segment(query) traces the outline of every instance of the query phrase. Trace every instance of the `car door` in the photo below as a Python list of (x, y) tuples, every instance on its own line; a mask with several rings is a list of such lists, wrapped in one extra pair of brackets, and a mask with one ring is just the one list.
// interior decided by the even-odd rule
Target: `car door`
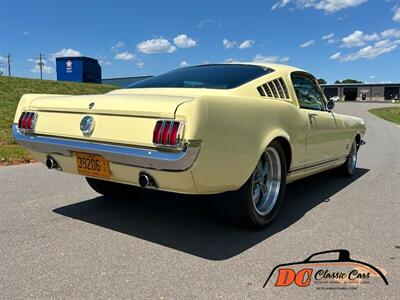
[(306, 165), (310, 165), (328, 162), (336, 159), (339, 155), (340, 146), (342, 141), (339, 133), (339, 129), (342, 126), (340, 122), (335, 116), (334, 114), (326, 109), (326, 103), (322, 92), (315, 80), (312, 76), (306, 73), (293, 73), (291, 77), (294, 89), (296, 94), (300, 109), (306, 116), (308, 123), (308, 129), (305, 160)]

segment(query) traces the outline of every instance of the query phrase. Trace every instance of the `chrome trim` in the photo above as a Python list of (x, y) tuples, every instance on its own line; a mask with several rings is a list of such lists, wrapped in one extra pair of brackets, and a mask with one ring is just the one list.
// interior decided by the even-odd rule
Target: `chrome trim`
[(300, 172), (309, 169), (322, 166), (326, 164), (329, 164), (349, 157), (349, 155), (344, 155), (332, 159), (321, 161), (305, 165), (289, 170), (289, 174)]
[(88, 115), (87, 115), (83, 117), (80, 122), (80, 129), (84, 135), (89, 135), (93, 132), (95, 125), (95, 121), (93, 117)]
[(31, 135), (24, 134), (18, 129), (17, 124), (13, 124), (12, 130), (14, 137), (19, 144), (33, 151), (42, 152), (49, 154), (57, 154), (67, 156), (73, 156), (73, 152), (82, 152), (96, 154), (100, 155), (111, 162), (150, 169), (176, 171), (182, 171), (191, 167), (199, 154), (200, 148), (200, 141), (196, 140), (191, 140), (187, 141), (185, 148), (177, 152), (167, 151), (162, 151), (155, 149), (148, 149), (125, 146), (99, 143), (88, 141), (59, 138), (49, 136)]

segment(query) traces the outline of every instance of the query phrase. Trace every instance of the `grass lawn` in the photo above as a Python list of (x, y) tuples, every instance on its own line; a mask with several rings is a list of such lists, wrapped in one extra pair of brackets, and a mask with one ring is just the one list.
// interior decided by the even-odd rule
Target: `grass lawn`
[(81, 83), (63, 82), (21, 78), (16, 78), (0, 77), (0, 166), (21, 162), (29, 162), (32, 158), (28, 151), (16, 144), (12, 136), (11, 128), (17, 106), (20, 99), (23, 94), (30, 93), (78, 95), (91, 94), (99, 94), (107, 92), (117, 88), (114, 86), (108, 85)]
[(394, 107), (388, 107), (382, 108), (370, 109), (369, 112), (379, 117), (388, 121), (390, 121), (397, 124), (400, 124), (400, 106), (396, 106)]

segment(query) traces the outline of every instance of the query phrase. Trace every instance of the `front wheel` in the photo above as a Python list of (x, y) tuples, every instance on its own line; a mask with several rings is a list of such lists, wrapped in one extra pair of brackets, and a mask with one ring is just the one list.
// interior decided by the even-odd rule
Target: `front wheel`
[(339, 167), (341, 172), (344, 176), (350, 177), (353, 176), (356, 168), (357, 162), (357, 144), (355, 139), (352, 144), (350, 152), (345, 162), (342, 166)]
[(233, 193), (232, 197), (229, 197), (227, 205), (234, 205), (237, 207), (236, 212), (236, 217), (239, 217), (241, 223), (260, 228), (267, 226), (275, 219), (282, 204), (284, 197), (286, 185), (287, 169), (287, 165), (284, 152), (279, 142), (273, 141), (266, 149), (262, 155), (255, 169), (250, 177), (244, 185), (237, 191)]

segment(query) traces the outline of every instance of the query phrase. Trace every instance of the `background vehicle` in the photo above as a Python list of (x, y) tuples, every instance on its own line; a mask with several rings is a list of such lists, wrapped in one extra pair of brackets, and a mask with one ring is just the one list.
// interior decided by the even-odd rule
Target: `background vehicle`
[(332, 113), (333, 101), (327, 102), (315, 78), (304, 70), (282, 65), (241, 63), (196, 66), (177, 70), (136, 83), (127, 88), (96, 96), (24, 95), (19, 104), (14, 121), (13, 132), (17, 141), (32, 151), (35, 158), (46, 164), (49, 168), (86, 176), (90, 185), (101, 194), (112, 195), (121, 190), (124, 184), (189, 194), (211, 194), (231, 192), (227, 206), (235, 208), (236, 216), (245, 223), (261, 227), (270, 223), (276, 216), (283, 201), (286, 183), (339, 166), (345, 175), (353, 175), (356, 165), (357, 153), (365, 131), (365, 124), (361, 119)]
[(332, 101), (336, 101), (334, 102), (339, 101), (340, 101), (340, 97), (338, 96), (334, 96), (329, 99)]

